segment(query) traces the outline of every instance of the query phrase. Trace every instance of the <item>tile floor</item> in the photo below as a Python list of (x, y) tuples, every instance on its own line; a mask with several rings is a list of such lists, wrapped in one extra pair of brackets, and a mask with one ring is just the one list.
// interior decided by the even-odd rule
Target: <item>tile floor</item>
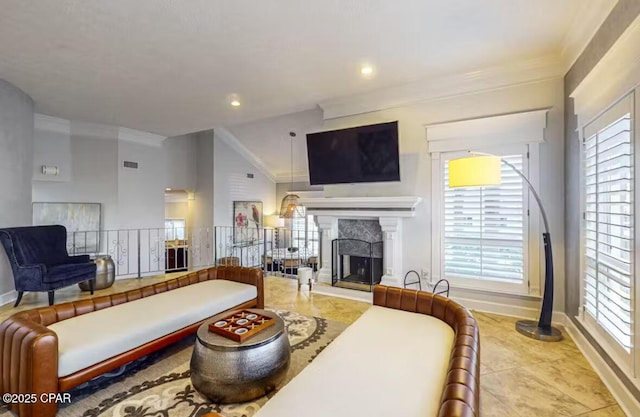
[[(525, 338), (514, 330), (515, 318), (476, 312), (475, 315), (480, 324), (481, 344), (481, 416), (486, 417), (549, 417), (570, 416), (593, 417), (621, 417), (625, 416), (607, 389), (570, 339), (557, 343), (545, 343)], [(350, 324), (371, 306), (364, 302), (355, 301), (297, 290), (297, 281), (278, 277), (265, 277), (265, 297), (267, 306), (298, 311), (303, 314), (317, 316)], [(39, 294), (27, 293), (18, 309), (8, 305), (0, 306), (0, 321), (17, 311), (47, 305), (46, 293)], [(168, 275), (154, 278), (118, 280), (114, 286), (108, 289), (97, 291), (95, 295), (104, 295), (136, 288), (169, 278)], [(82, 292), (74, 286), (56, 292), (57, 303), (90, 297), (89, 292)]]

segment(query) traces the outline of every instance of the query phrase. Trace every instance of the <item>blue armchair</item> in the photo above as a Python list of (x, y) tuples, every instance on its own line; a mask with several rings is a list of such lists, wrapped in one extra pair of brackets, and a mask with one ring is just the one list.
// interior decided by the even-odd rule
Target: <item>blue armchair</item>
[(54, 290), (70, 285), (89, 280), (89, 285), (92, 295), (94, 279), (96, 275), (96, 265), (91, 262), (89, 255), (69, 256), (66, 248), (67, 236), (66, 227), (59, 225), (43, 226), (21, 227), (0, 229), (0, 240), (6, 252), (12, 267), (15, 286), (18, 296), (14, 307), (20, 303), (24, 291), (47, 291), (49, 296), (49, 306), (54, 304)]

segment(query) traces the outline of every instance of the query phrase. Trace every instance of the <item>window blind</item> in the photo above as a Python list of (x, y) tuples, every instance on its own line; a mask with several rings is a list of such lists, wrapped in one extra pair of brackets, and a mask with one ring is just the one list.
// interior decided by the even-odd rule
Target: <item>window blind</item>
[(631, 348), (631, 286), (633, 270), (633, 185), (633, 149), (631, 139), (631, 115), (628, 113), (593, 134), (584, 140), (585, 209), (584, 220), (585, 233), (584, 298), (583, 303), (585, 312), (592, 316), (628, 353)]
[(301, 248), (305, 247), (306, 215), (306, 211), (305, 207), (300, 207), (297, 211), (301, 214), (299, 215), (296, 213), (292, 219), (292, 234), (295, 247)]
[(165, 239), (168, 240), (180, 239), (183, 240), (185, 239), (185, 227), (186, 225), (185, 220), (175, 219), (165, 219)]
[(300, 215), (296, 215), (292, 220), (292, 228), (293, 240), (296, 247), (301, 248), (305, 247), (314, 253), (318, 250), (318, 231), (313, 218), (313, 215), (306, 215), (306, 209), (302, 206), (300, 209)]
[[(448, 161), (444, 165), (444, 221), (443, 262), (445, 276), (450, 278), (454, 277), (520, 283), (524, 282), (524, 255), (525, 251), (524, 234), (525, 220), (524, 216), (525, 202), (525, 192), (521, 177), (506, 165), (502, 164), (502, 182), (501, 186), (487, 187), (448, 188)], [(522, 172), (523, 164), (523, 154), (502, 156)]]

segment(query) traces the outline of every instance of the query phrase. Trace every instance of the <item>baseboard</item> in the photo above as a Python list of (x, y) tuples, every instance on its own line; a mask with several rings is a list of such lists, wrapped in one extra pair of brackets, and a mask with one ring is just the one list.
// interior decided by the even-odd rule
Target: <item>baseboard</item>
[[(539, 315), (540, 309), (536, 308), (512, 304), (495, 302), (463, 297), (451, 296), (450, 298), (469, 309), (474, 311), (497, 314), (516, 318), (529, 319), (537, 319)], [(372, 304), (372, 293), (335, 287), (327, 285), (320, 284), (313, 287), (312, 292), (319, 294), (333, 296), (358, 301), (364, 301)], [(558, 312), (554, 312), (552, 318), (553, 324), (564, 324), (564, 313)]]
[(373, 302), (373, 294), (369, 292), (360, 291), (347, 289), (325, 285), (319, 284), (313, 286), (312, 292), (316, 294), (324, 295), (347, 299), (357, 301), (366, 302), (372, 304)]
[[(494, 302), (462, 297), (452, 296), (452, 299), (462, 305), (471, 310), (480, 312), (497, 314), (516, 318), (527, 319), (537, 319), (540, 312), (540, 308), (535, 308), (510, 304)], [(565, 314), (561, 312), (553, 312), (552, 317), (552, 323), (563, 325)]]
[(6, 304), (13, 303), (17, 298), (18, 292), (14, 290), (12, 290), (8, 292), (0, 295), (0, 306), (2, 306)]
[(640, 403), (631, 393), (595, 349), (573, 322), (565, 313), (559, 313), (563, 318), (563, 325), (566, 332), (571, 337), (578, 348), (602, 380), (605, 385), (609, 390), (621, 408), (627, 416), (640, 416)]
[[(116, 275), (115, 280), (127, 279), (136, 278), (141, 278), (165, 275), (166, 273), (162, 271), (156, 271), (154, 272), (144, 272), (139, 275), (137, 274), (139, 273), (135, 273), (120, 275)], [(185, 274), (192, 271), (184, 271)]]

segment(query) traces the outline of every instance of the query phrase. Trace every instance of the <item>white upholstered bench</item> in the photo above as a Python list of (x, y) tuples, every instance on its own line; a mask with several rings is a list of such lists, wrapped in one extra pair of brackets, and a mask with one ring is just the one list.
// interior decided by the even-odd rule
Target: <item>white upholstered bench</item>
[(374, 290), (374, 305), (340, 335), (310, 364), (270, 399), (253, 417), (349, 417), (356, 416), (379, 417), (399, 416), (408, 417), (479, 417), (480, 402), (479, 381), (480, 347), (477, 323), (468, 310), (449, 299), (429, 293), (378, 285)]
[(447, 324), (433, 317), (374, 305), (349, 327), (297, 376), (264, 405), (255, 417), (267, 417), (386, 416), (437, 416), (455, 333)]
[(231, 308), (257, 298), (256, 286), (225, 280), (211, 280), (194, 284), (108, 308), (54, 323), (47, 327), (58, 335), (58, 377), (63, 377), (152, 341), (161, 336), (169, 334)]

